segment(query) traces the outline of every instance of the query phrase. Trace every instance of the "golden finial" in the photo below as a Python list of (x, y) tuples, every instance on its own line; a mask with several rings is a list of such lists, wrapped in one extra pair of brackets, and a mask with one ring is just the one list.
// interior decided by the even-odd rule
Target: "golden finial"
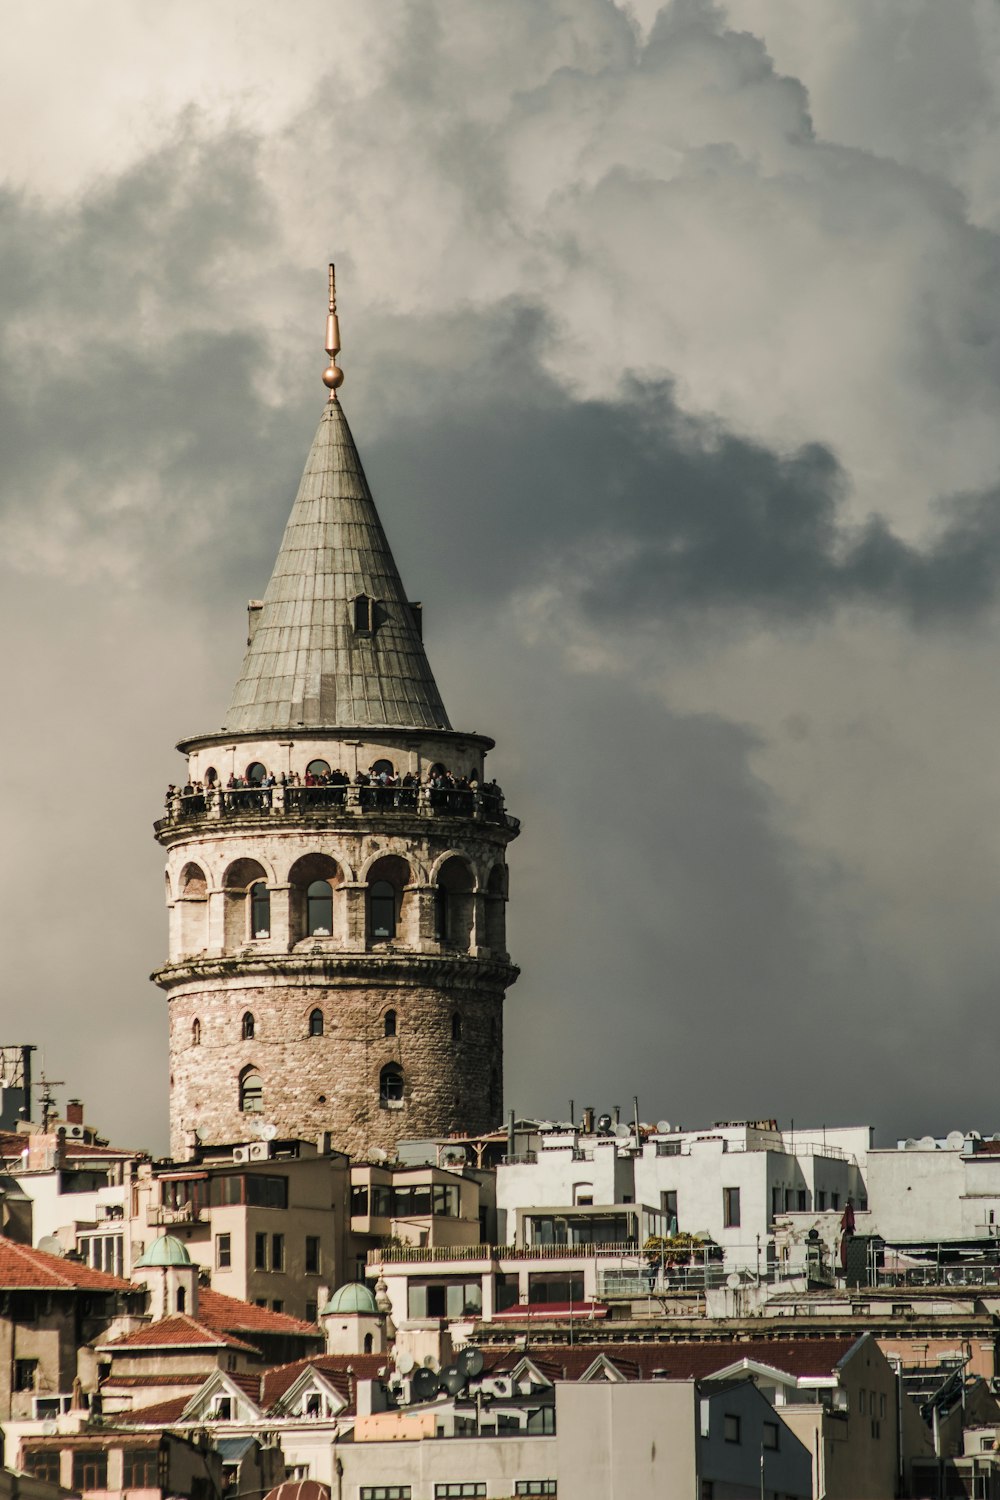
[(335, 269), (334, 263), (329, 263), (329, 308), (327, 321), (325, 346), (330, 362), (322, 377), (324, 383), (329, 389), (329, 401), (337, 401), (336, 390), (343, 383), (344, 373), (336, 364), (336, 356), (340, 351), (339, 323), (336, 310)]

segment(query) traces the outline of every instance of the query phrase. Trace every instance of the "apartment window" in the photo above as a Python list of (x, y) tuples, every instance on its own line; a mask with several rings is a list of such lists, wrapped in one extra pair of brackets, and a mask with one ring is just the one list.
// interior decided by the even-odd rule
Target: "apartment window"
[(766, 1421), (762, 1425), (762, 1448), (768, 1450), (776, 1451), (779, 1447), (779, 1427), (777, 1423)]
[(318, 1302), (313, 1300), (307, 1300), (305, 1303), (305, 1321), (312, 1323), (317, 1322), (318, 1310)]
[(408, 1283), (408, 1316), (413, 1319), (440, 1318), (458, 1319), (463, 1317), (480, 1316), (482, 1311), (482, 1285), (480, 1279), (461, 1280), (457, 1279), (432, 1283), (412, 1281)]
[(536, 1479), (534, 1480), (518, 1480), (515, 1484), (515, 1496), (557, 1496), (557, 1482), (553, 1479)]
[(305, 1236), (305, 1273), (310, 1274), (320, 1274), (320, 1236)]
[(487, 1493), (486, 1484), (480, 1481), (474, 1482), (456, 1482), (436, 1483), (434, 1489), (435, 1500), (477, 1500), (477, 1497), (485, 1497)]
[(739, 1227), (741, 1222), (740, 1199), (740, 1189), (736, 1187), (728, 1187), (723, 1189), (723, 1201), (724, 1227), (729, 1228)]
[(382, 1485), (378, 1486), (360, 1486), (359, 1500), (411, 1500), (411, 1487), (407, 1485)]
[[(676, 1230), (678, 1223), (678, 1195), (677, 1190), (667, 1190), (661, 1192), (661, 1209), (668, 1219), (674, 1220), (674, 1229)], [(671, 1232), (669, 1222), (667, 1232)]]
[(26, 1392), (35, 1390), (38, 1364), (37, 1359), (15, 1359), (14, 1364), (14, 1390), (18, 1392)]
[(817, 1201), (816, 1206), (818, 1211), (825, 1211), (827, 1204), (827, 1192), (824, 1190), (817, 1190)]
[(272, 1311), (276, 1313), (283, 1313), (284, 1309), (284, 1303), (282, 1299), (273, 1299), (271, 1305)]
[[(157, 1448), (150, 1449), (126, 1449), (123, 1453), (123, 1489), (161, 1489), (160, 1454)], [(166, 1475), (162, 1482), (165, 1488)]]
[(835, 1211), (840, 1209), (840, 1193), (831, 1193), (831, 1208)]
[(230, 1269), (232, 1265), (231, 1235), (227, 1233), (220, 1233), (215, 1236), (216, 1250), (216, 1265), (218, 1269)]
[(681, 1154), (681, 1141), (661, 1141), (656, 1141), (656, 1156), (673, 1156)]
[(806, 1211), (808, 1205), (807, 1202), (808, 1197), (807, 1190), (803, 1189), (799, 1189), (797, 1193), (797, 1207), (799, 1211)]
[(259, 1232), (254, 1235), (254, 1266), (256, 1270), (267, 1270), (268, 1266), (267, 1253), (267, 1237), (266, 1233)]
[(106, 1490), (108, 1486), (108, 1463), (106, 1451), (94, 1449), (74, 1450), (72, 1461), (72, 1487), (76, 1490)]
[(38, 1479), (58, 1486), (60, 1479), (60, 1452), (55, 1449), (26, 1449), (23, 1455), (23, 1464), (26, 1472)]
[(284, 1271), (284, 1235), (275, 1233), (271, 1237), (271, 1269), (274, 1271)]
[(724, 1414), (723, 1434), (725, 1443), (741, 1444), (741, 1419), (739, 1415)]
[(537, 1435), (541, 1434), (550, 1435), (555, 1433), (555, 1410), (553, 1406), (544, 1406), (529, 1413), (525, 1429), (528, 1434)]
[(790, 1188), (786, 1188), (784, 1194), (784, 1211), (788, 1212), (792, 1211), (793, 1203), (793, 1190)]
[(859, 1413), (863, 1415), (866, 1413), (866, 1393), (863, 1389), (859, 1391)]
[(213, 1419), (221, 1421), (230, 1421), (233, 1417), (233, 1407), (232, 1398), (227, 1396), (218, 1396), (215, 1400), (212, 1412)]

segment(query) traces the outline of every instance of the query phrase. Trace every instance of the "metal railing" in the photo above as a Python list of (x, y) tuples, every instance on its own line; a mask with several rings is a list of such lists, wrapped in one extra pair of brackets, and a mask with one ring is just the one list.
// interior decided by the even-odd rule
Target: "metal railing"
[(501, 1164), (506, 1165), (532, 1165), (537, 1163), (538, 1155), (536, 1151), (524, 1151), (526, 1152), (511, 1154), (506, 1154), (501, 1157)]
[[(852, 1162), (856, 1159), (841, 1148), (812, 1142), (795, 1143), (783, 1142), (777, 1138), (766, 1139), (750, 1144), (728, 1141), (722, 1138), (723, 1154), (748, 1154), (768, 1151), (798, 1157), (815, 1157)], [(655, 1144), (655, 1153), (657, 1157), (680, 1156), (690, 1156), (692, 1152), (692, 1141), (657, 1140)], [(719, 1137), (704, 1137), (701, 1139), (719, 1139)]]
[(368, 1250), (367, 1264), (425, 1264), (433, 1262), (479, 1260), (493, 1261), (556, 1260), (637, 1257), (644, 1253), (636, 1242), (618, 1242), (603, 1244), (539, 1244), (523, 1246), (481, 1244), (477, 1245), (393, 1246)]
[(424, 785), (406, 786), (355, 785), (277, 786), (215, 787), (188, 793), (181, 791), (169, 798), (165, 816), (155, 824), (158, 830), (173, 824), (208, 819), (317, 815), (338, 817), (374, 814), (464, 818), (504, 826), (513, 831), (519, 830), (519, 820), (506, 813), (500, 790), (440, 789)]
[(952, 1287), (1000, 1287), (1000, 1264), (950, 1264), (907, 1267), (890, 1271), (878, 1269), (870, 1276), (870, 1284), (881, 1287), (898, 1288), (947, 1286)]

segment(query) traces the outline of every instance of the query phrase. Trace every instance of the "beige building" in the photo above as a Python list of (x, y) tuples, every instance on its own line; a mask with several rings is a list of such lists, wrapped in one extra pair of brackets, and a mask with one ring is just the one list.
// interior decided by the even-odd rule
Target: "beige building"
[(387, 542), (344, 413), (332, 387), (263, 601), (251, 605), (247, 654), (222, 728), (183, 740), (186, 768), (155, 831), (165, 851), (170, 954), (155, 978), (169, 996), (172, 1155), (183, 1160), (201, 1144), (233, 1144), (252, 1136), (313, 1139), (328, 1130), (336, 1148), (361, 1155), (374, 1145), (392, 1151), (400, 1138), (490, 1128), (502, 1114), (502, 998), (517, 972), (507, 955), (504, 914), (507, 891), (506, 846), (519, 830), (483, 767), (492, 739), (452, 730), (424, 651), (421, 607), (408, 600)]

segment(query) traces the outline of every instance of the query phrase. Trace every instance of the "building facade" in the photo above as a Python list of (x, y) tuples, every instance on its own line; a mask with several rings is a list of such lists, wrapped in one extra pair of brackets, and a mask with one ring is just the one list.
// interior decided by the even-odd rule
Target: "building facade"
[[(398, 1138), (487, 1129), (501, 1118), (503, 994), (516, 975), (505, 948), (506, 846), (519, 830), (483, 767), (492, 739), (453, 731), (423, 649), (420, 608), (404, 592), (336, 391), (341, 375), (333, 364), (324, 376), (330, 391), (264, 599), (251, 604), (247, 655), (222, 729), (182, 741), (186, 781), (172, 792), (156, 833), (166, 852), (169, 960), (154, 976), (169, 1000), (172, 1154), (188, 1158), (198, 1145), (329, 1133), (335, 1147), (355, 1155), (394, 1148)], [(327, 342), (332, 360), (339, 337), (333, 312)]]

